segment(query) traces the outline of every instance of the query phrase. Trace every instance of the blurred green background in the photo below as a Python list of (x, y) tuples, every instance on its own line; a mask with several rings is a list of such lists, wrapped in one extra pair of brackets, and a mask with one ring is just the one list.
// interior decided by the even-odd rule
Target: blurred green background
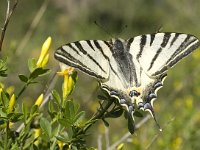
[[(58, 63), (54, 60), (53, 55), (56, 48), (66, 43), (83, 39), (99, 39), (108, 40), (112, 38), (119, 37), (126, 39), (137, 35), (156, 32), (161, 29), (162, 32), (180, 32), (192, 34), (200, 38), (200, 0), (117, 0), (51, 0), (47, 1), (35, 0), (19, 0), (18, 6), (12, 17), (8, 27), (1, 55), (2, 58), (8, 58), (9, 73), (8, 78), (0, 81), (5, 83), (7, 87), (14, 85), (16, 91), (22, 86), (20, 81), (17, 76), (21, 73), (25, 74), (28, 70), (27, 65), (28, 58), (34, 57), (38, 57), (41, 45), (48, 36), (52, 36), (53, 42), (51, 49), (51, 56), (49, 66), (54, 72), (58, 67)], [(199, 142), (200, 138), (200, 81), (200, 51), (198, 50), (181, 62), (168, 72), (168, 77), (165, 81), (165, 85), (158, 93), (158, 98), (154, 105), (156, 114), (158, 121), (163, 129), (160, 133), (153, 119), (149, 120), (138, 129), (135, 134), (123, 141), (125, 150), (161, 149), (166, 150), (183, 150), (199, 150), (200, 146)], [(105, 128), (101, 120), (96, 126), (90, 129), (87, 141), (88, 145), (96, 147), (102, 144), (102, 149), (106, 149), (106, 145), (111, 146), (120, 140), (128, 131), (127, 126), (127, 121), (121, 116), (120, 118), (107, 120), (110, 124), (109, 128)], [(77, 101), (81, 103), (81, 107), (86, 113), (88, 118), (95, 112), (98, 105), (97, 92), (98, 83), (95, 80), (79, 72), (79, 79), (75, 91), (72, 96)], [(32, 104), (32, 100), (38, 96), (50, 79), (51, 75), (46, 80), (42, 80), (37, 89), (33, 89), (27, 90), (23, 97), (23, 101)], [(6, 0), (0, 0), (0, 25), (3, 26), (7, 4)], [(62, 82), (60, 78), (55, 86), (60, 89)], [(137, 118), (136, 121), (138, 122), (144, 118)], [(97, 26), (94, 22), (97, 22)]]

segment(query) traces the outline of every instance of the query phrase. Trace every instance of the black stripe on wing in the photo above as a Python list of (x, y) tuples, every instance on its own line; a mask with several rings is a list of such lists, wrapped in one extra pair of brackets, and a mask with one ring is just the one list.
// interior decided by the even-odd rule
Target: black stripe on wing
[(157, 50), (156, 54), (153, 58), (148, 69), (149, 70), (152, 68), (156, 60), (159, 56), (159, 55), (162, 51), (163, 47), (164, 49), (165, 47), (168, 43), (169, 40), (171, 36), (171, 33), (165, 33), (164, 36), (163, 40), (161, 44), (161, 47)]
[(127, 47), (127, 51), (131, 50), (130, 49), (130, 47), (134, 39), (135, 38), (131, 38), (128, 40)]
[(95, 51), (95, 50), (91, 43), (91, 40), (86, 40), (87, 44)]
[(150, 46), (151, 46), (155, 38), (155, 33), (151, 34), (150, 35)]
[(140, 57), (141, 57), (144, 47), (146, 43), (147, 37), (147, 35), (142, 35), (141, 37), (140, 48), (139, 52), (136, 57), (137, 61), (139, 58)]
[[(79, 43), (78, 41), (74, 43), (79, 50), (90, 59), (101, 69), (101, 72), (102, 70), (105, 74), (106, 72), (101, 66), (95, 59), (96, 58), (93, 58), (90, 54), (89, 55), (85, 49), (84, 51), (84, 49), (80, 43), (80, 41)], [(92, 47), (91, 46), (91, 48), (92, 48)]]
[[(194, 37), (191, 41), (190, 38), (194, 36), (188, 35), (187, 36), (185, 39), (177, 49), (167, 61), (166, 63), (168, 64), (171, 60), (175, 58), (179, 53), (187, 47), (187, 46), (196, 41), (196, 40)], [(180, 35), (179, 33), (178, 35)]]
[[(154, 73), (153, 76), (155, 75), (155, 76), (160, 74), (164, 72), (169, 68), (172, 67), (182, 59), (188, 55), (200, 46), (200, 42), (197, 38), (192, 35), (187, 35), (187, 37), (185, 39), (177, 49), (167, 61), (166, 64), (166, 66), (162, 66), (164, 67), (160, 70)], [(179, 33), (176, 33), (176, 39), (178, 39), (178, 36), (182, 34)]]
[(195, 43), (188, 48), (187, 51), (184, 52), (177, 56), (173, 61), (169, 62), (168, 66), (170, 67), (174, 66), (177, 62), (188, 55), (200, 46), (200, 41), (197, 41), (197, 38), (194, 42), (196, 41), (196, 43)]
[(58, 49), (57, 50), (54, 56), (54, 57), (61, 62), (70, 66), (78, 69), (90, 75), (99, 79), (106, 79), (100, 75), (97, 74), (81, 62), (77, 59), (67, 52), (61, 47)]
[[(93, 40), (94, 44), (99, 51), (100, 49), (101, 54), (103, 55), (106, 60), (108, 60), (109, 64), (110, 67), (112, 72), (120, 79), (119, 75), (117, 73), (112, 66), (110, 62), (110, 60), (108, 56), (106, 56), (101, 46), (98, 42), (97, 40)], [(112, 49), (111, 51), (112, 48), (110, 44), (108, 42), (104, 41), (103, 40), (104, 44), (106, 44), (108, 46), (112, 54), (113, 54)]]
[[(95, 45), (92, 44), (93, 40), (88, 40), (86, 41), (79, 41), (72, 43), (67, 44), (57, 49), (55, 53), (55, 58), (67, 65), (71, 66), (80, 70), (94, 77), (101, 79), (105, 79), (106, 77), (100, 74), (98, 74), (99, 71), (106, 74), (108, 73), (95, 58), (88, 53), (83, 47), (86, 44), (90, 50), (94, 50), (97, 48), (102, 54), (103, 55), (97, 57), (102, 57), (102, 60), (105, 59), (108, 61), (109, 61), (108, 56), (106, 56), (101, 48), (97, 47), (95, 48)], [(87, 66), (87, 63), (94, 63), (96, 65), (93, 67), (90, 65)], [(82, 42), (86, 42), (84, 44), (80, 43)], [(84, 58), (86, 60), (83, 60)], [(81, 59), (82, 57), (83, 59)], [(98, 44), (98, 41), (97, 42)], [(87, 61), (88, 59), (88, 62)]]
[(170, 44), (170, 48), (178, 38), (178, 35), (179, 37), (180, 33), (175, 33), (175, 35), (172, 40)]

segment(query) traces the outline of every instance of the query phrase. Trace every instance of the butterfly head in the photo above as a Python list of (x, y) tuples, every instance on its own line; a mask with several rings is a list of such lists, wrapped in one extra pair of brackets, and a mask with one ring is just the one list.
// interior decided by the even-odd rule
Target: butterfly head
[(114, 51), (118, 50), (119, 51), (123, 51), (125, 49), (124, 45), (125, 41), (123, 39), (119, 38), (117, 39), (112, 39), (113, 50), (116, 50)]

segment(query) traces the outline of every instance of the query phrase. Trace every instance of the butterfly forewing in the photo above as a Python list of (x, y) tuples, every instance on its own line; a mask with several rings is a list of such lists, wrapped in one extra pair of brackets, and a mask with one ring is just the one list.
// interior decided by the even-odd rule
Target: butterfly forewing
[(55, 53), (55, 58), (59, 60), (61, 62), (67, 65), (71, 66), (80, 70), (87, 74), (88, 74), (101, 80), (103, 79), (107, 79), (109, 75), (109, 59), (112, 55), (110, 50), (109, 43), (104, 41), (98, 40), (82, 40), (84, 41), (79, 41), (67, 44), (58, 48), (56, 52)]
[(200, 44), (199, 40), (195, 37), (191, 35), (178, 33), (158, 33), (154, 34), (148, 34), (134, 37), (131, 41), (130, 43), (128, 39), (129, 47), (130, 47), (129, 51), (135, 59), (139, 62), (141, 66), (144, 70), (149, 76), (156, 76), (164, 73), (169, 67), (173, 67), (177, 62), (189, 54), (199, 46)]

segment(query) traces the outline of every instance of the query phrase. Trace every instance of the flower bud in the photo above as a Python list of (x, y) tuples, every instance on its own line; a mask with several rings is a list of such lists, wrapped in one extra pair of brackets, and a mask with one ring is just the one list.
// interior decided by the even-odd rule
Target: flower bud
[(42, 93), (37, 99), (35, 103), (36, 106), (37, 104), (38, 108), (41, 104), (43, 100), (44, 95)]
[(122, 142), (121, 144), (117, 146), (117, 150), (123, 150), (124, 144)]
[[(34, 139), (38, 138), (39, 137), (41, 133), (41, 129), (40, 128), (36, 128), (35, 130), (34, 128)], [(39, 145), (39, 140), (37, 140), (33, 143), (36, 145)]]
[[(51, 36), (50, 38), (49, 36), (46, 41), (44, 43), (42, 47), (40, 55), (36, 65), (38, 67), (42, 67), (43, 61), (45, 60), (46, 62), (47, 63), (49, 55), (48, 57), (47, 54), (50, 47), (52, 40)], [(46, 60), (45, 59), (45, 57), (47, 57)]]
[(45, 67), (45, 66), (47, 63), (49, 59), (49, 54), (47, 54), (44, 58), (44, 60), (42, 62), (41, 67)]
[(16, 99), (15, 95), (13, 94), (10, 99), (8, 109), (8, 113), (14, 112), (13, 111)]

